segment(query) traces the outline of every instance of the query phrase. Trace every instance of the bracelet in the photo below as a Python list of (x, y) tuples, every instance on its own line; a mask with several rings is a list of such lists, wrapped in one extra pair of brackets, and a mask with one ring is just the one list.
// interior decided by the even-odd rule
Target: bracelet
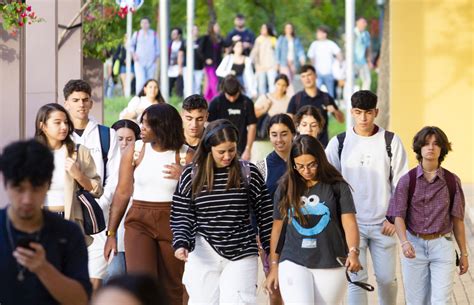
[(278, 261), (271, 261), (270, 264), (274, 265), (278, 265)]
[(411, 244), (411, 242), (407, 240), (406, 240), (401, 243), (401, 247), (402, 247), (406, 244)]
[(461, 252), (460, 255), (461, 256), (468, 257), (469, 255), (466, 251), (466, 253)]
[(360, 253), (360, 252), (359, 248), (355, 247), (351, 247), (349, 250), (349, 253), (353, 252), (357, 255), (361, 254)]

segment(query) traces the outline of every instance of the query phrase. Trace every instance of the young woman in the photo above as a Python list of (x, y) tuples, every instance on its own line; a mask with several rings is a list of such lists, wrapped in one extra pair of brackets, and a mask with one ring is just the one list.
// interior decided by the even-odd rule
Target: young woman
[[(279, 287), (283, 300), (287, 304), (341, 304), (347, 287), (345, 268), (341, 266), (337, 259), (339, 257), (347, 258), (345, 265), (351, 273), (361, 270), (358, 255), (359, 235), (355, 215), (355, 209), (350, 189), (339, 172), (328, 162), (323, 147), (314, 137), (303, 135), (294, 139), (288, 162), (287, 173), (283, 177), (276, 194), (278, 204), (274, 207), (274, 221), (271, 240), (271, 269), (266, 282), (266, 288), (271, 293)], [(277, 246), (284, 222), (286, 227), (282, 249), (277, 253)]]
[(276, 40), (271, 27), (269, 24), (262, 24), (260, 31), (260, 35), (256, 38), (255, 43), (250, 54), (250, 57), (255, 66), (258, 85), (258, 94), (263, 95), (274, 90), (274, 81), (276, 74), (276, 67), (275, 52)]
[[(102, 194), (103, 190), (100, 176), (97, 174), (95, 165), (88, 149), (82, 145), (76, 146), (72, 139), (72, 135), (74, 127), (67, 111), (60, 105), (55, 103), (51, 103), (43, 106), (39, 109), (36, 118), (35, 129), (35, 139), (44, 144), (51, 149), (54, 155), (55, 168), (53, 174), (53, 179), (44, 204), (44, 208), (57, 213), (67, 219), (77, 223), (83, 228), (83, 218), (81, 204), (75, 194), (80, 186), (91, 193), (94, 197), (99, 198)], [(92, 237), (87, 236), (86, 241), (89, 245), (92, 241)]]
[(295, 31), (294, 26), (290, 23), (286, 23), (284, 27), (283, 35), (279, 36), (277, 43), (275, 52), (276, 56), (277, 66), (277, 72), (287, 75), (291, 83), (293, 80), (294, 76), (302, 65), (304, 65), (306, 59), (304, 49), (302, 44), (299, 38), (295, 36)]
[(246, 95), (252, 98), (257, 98), (257, 93), (255, 81), (255, 76), (253, 71), (251, 59), (243, 53), (244, 50), (242, 41), (236, 41), (233, 45), (231, 54), (225, 56), (215, 72), (218, 77), (224, 78), (229, 75), (233, 75), (239, 80), (240, 84), (244, 87)]
[[(140, 127), (134, 122), (130, 120), (124, 119), (116, 122), (111, 126), (116, 132), (120, 147), (121, 154), (123, 154), (126, 148), (131, 144), (140, 139)], [(117, 253), (108, 267), (107, 271), (109, 279), (116, 276), (121, 275), (126, 273), (125, 255), (124, 240), (124, 220), (122, 219), (118, 228), (117, 233)], [(131, 205), (131, 202), (128, 203), (126, 214)]]
[(162, 104), (166, 102), (163, 98), (157, 81), (153, 79), (147, 80), (139, 94), (131, 99), (127, 107), (120, 113), (119, 118), (132, 120), (139, 123), (142, 113), (148, 106), (155, 104)]
[(305, 135), (309, 135), (317, 139), (320, 134), (324, 128), (326, 122), (320, 111), (316, 107), (309, 105), (301, 107), (299, 111), (295, 114), (294, 120), (298, 134)]
[(204, 93), (205, 99), (209, 102), (216, 96), (218, 95), (218, 79), (216, 74), (216, 70), (220, 63), (222, 59), (223, 45), (223, 39), (220, 33), (220, 28), (218, 22), (209, 22), (207, 34), (203, 37), (199, 47), (200, 51), (204, 58), (205, 64), (204, 71), (205, 69), (206, 79)]
[(191, 166), (185, 168), (182, 174), (173, 199), (171, 226), (173, 233), (173, 244), (176, 258), (186, 262), (183, 282), (189, 295), (189, 304), (205, 304), (209, 305), (226, 304), (256, 304), (257, 268), (257, 255), (258, 251), (255, 232), (251, 224), (250, 217), (251, 210), (255, 213), (260, 236), (265, 251), (269, 251), (269, 239), (272, 222), (271, 216), (272, 204), (262, 177), (255, 165), (244, 161), (239, 161), (237, 153), (238, 131), (230, 121), (221, 119), (208, 124)]
[(465, 207), (465, 200), (459, 177), (440, 166), (451, 149), (451, 145), (445, 133), (438, 127), (428, 126), (420, 130), (413, 139), (413, 149), (420, 164), (400, 178), (391, 200), (387, 214), (389, 220), (394, 220), (397, 234), (402, 248), (401, 262), (406, 301), (407, 305), (422, 304), (452, 304), (452, 300), (454, 277), (456, 267), (455, 262), (454, 238), (460, 248), (459, 269), (460, 276), (468, 271), (469, 266), (464, 223)]
[(262, 95), (258, 98), (254, 106), (255, 110), (256, 117), (258, 118), (266, 114), (268, 114), (270, 117), (280, 113), (286, 113), (288, 106), (290, 98), (287, 94), (287, 89), (289, 85), (289, 81), (287, 76), (283, 74), (279, 74), (275, 79), (274, 90), (270, 93)]
[(119, 173), (119, 181), (112, 202), (104, 256), (108, 259), (112, 251), (117, 254), (117, 244), (116, 233), (133, 192), (133, 202), (125, 220), (125, 252), (127, 271), (133, 273), (139, 272), (149, 274), (158, 279), (160, 296), (164, 304), (181, 305), (183, 295), (182, 276), (184, 264), (175, 258), (171, 247), (172, 235), (169, 223), (172, 197), (181, 172), (181, 164), (185, 165), (192, 157), (192, 153), (184, 144), (184, 137), (181, 117), (175, 108), (168, 104), (155, 104), (144, 110), (141, 120), (141, 141), (129, 144), (122, 156)]
[[(287, 168), (287, 163), (290, 153), (292, 141), (296, 133), (295, 127), (291, 118), (286, 114), (277, 114), (269, 119), (268, 129), (269, 139), (273, 146), (274, 150), (263, 160), (257, 161), (256, 165), (263, 176), (271, 198), (274, 199), (274, 194), (277, 188), (279, 179), (285, 175)], [(271, 305), (283, 304), (279, 290), (276, 290), (275, 292), (269, 295)], [(268, 257), (264, 253), (260, 253), (264, 266), (267, 266), (265, 272), (268, 276)], [(274, 201), (272, 205), (276, 205)]]

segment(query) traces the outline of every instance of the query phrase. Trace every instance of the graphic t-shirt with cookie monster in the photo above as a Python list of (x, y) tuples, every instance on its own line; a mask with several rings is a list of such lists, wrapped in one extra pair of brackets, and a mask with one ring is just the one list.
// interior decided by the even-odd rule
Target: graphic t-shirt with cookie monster
[[(333, 185), (322, 183), (318, 183), (309, 190), (306, 195), (301, 198), (305, 205), (302, 208), (302, 213), (306, 218), (306, 223), (303, 225), (300, 221), (293, 217), (287, 227), (284, 246), (280, 254), (280, 261), (288, 260), (300, 265), (313, 269), (335, 268), (340, 266), (335, 257), (343, 257), (347, 255), (347, 247), (341, 221), (341, 215), (347, 213), (355, 213), (355, 208), (351, 192), (349, 186), (345, 183), (339, 182)], [(274, 219), (279, 220), (283, 220), (279, 209), (279, 204), (275, 204), (274, 209)], [(277, 191), (275, 197), (275, 202), (279, 202), (279, 191)]]

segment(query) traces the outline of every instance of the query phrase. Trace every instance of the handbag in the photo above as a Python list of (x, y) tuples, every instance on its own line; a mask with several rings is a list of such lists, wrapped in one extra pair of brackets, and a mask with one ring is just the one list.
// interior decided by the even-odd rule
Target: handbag
[[(99, 233), (103, 231), (106, 227), (105, 220), (103, 212), (101, 208), (95, 199), (90, 192), (86, 190), (76, 181), (79, 188), (76, 192), (76, 197), (81, 204), (81, 208), (83, 215), (83, 228), (86, 235), (91, 235)], [(77, 144), (75, 149), (76, 155), (76, 162), (78, 159), (78, 152), (79, 144)]]

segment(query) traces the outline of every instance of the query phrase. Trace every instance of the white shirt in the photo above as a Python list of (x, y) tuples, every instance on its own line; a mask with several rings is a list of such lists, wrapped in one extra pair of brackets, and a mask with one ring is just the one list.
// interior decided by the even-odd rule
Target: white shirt
[(136, 118), (134, 122), (139, 123), (141, 116), (145, 109), (152, 105), (152, 102), (145, 96), (140, 97), (136, 96), (131, 99), (126, 108), (121, 111), (119, 117), (120, 119), (124, 119), (127, 114), (132, 113), (136, 114)]
[(326, 39), (327, 40), (316, 40), (311, 44), (307, 54), (311, 61), (315, 67), (317, 74), (322, 75), (328, 75), (332, 74), (332, 67), (335, 56), (341, 52), (341, 50), (336, 43), (330, 40)]
[(66, 145), (63, 144), (59, 149), (53, 151), (54, 157), (54, 168), (51, 186), (47, 193), (45, 201), (44, 206), (56, 206), (54, 207), (64, 206), (64, 198), (65, 178), (66, 172), (65, 167), (65, 163), (67, 152)]
[(385, 145), (384, 131), (381, 127), (375, 135), (367, 137), (357, 135), (352, 128), (346, 132), (346, 136), (340, 162), (338, 155), (338, 140), (336, 136), (331, 139), (326, 149), (326, 152), (329, 162), (337, 168), (352, 188), (354, 201), (357, 213), (357, 222), (361, 224), (379, 224), (384, 221), (391, 195), (395, 188), (401, 176), (405, 174), (408, 170), (407, 157), (402, 143), (399, 137), (395, 135), (391, 143), (392, 157), (392, 168), (393, 178), (391, 186), (389, 180), (390, 168), (389, 159)]

